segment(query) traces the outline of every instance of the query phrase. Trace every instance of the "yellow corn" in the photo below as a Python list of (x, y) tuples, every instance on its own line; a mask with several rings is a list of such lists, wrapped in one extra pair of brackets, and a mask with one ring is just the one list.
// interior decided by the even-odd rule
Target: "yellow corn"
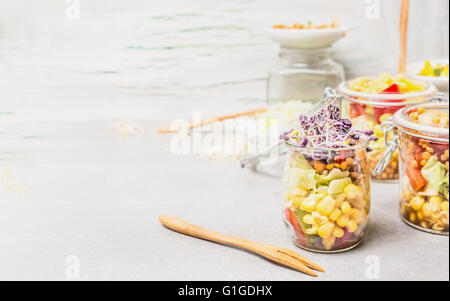
[(337, 219), (336, 223), (341, 227), (343, 227), (347, 226), (348, 220), (349, 222), (349, 217), (346, 215), (342, 215)]
[(316, 212), (313, 212), (312, 215), (312, 217), (314, 221), (314, 223), (320, 225), (325, 223), (328, 222), (328, 217), (326, 216), (324, 216)]
[(330, 215), (334, 208), (336, 203), (334, 199), (330, 196), (327, 196), (317, 204), (317, 210), (319, 214), (326, 216)]
[(440, 208), (441, 203), (442, 199), (438, 196), (432, 196), (429, 200), (428, 202), (430, 207), (430, 210), (434, 212), (438, 211)]
[(335, 227), (333, 230), (333, 233), (332, 233), (336, 238), (340, 238), (343, 237), (344, 233), (344, 230), (343, 229), (339, 227)]
[(346, 197), (350, 199), (362, 198), (363, 193), (362, 192), (362, 188), (354, 184), (349, 184), (345, 186), (343, 191)]
[(362, 212), (359, 210), (355, 208), (352, 208), (351, 211), (351, 218), (358, 222), (361, 221), (362, 217)]
[(381, 125), (376, 125), (373, 130), (375, 135), (378, 137), (382, 137), (383, 136), (383, 132), (381, 128)]
[(417, 213), (417, 217), (420, 221), (423, 220), (424, 216), (422, 212), (423, 211), (418, 211)]
[(304, 223), (309, 224), (314, 224), (314, 222), (313, 218), (311, 214), (306, 214), (305, 216), (304, 214), (303, 221)]
[(357, 223), (355, 220), (351, 219), (348, 223), (347, 226), (347, 230), (351, 233), (355, 232), (358, 228), (358, 224)]
[(308, 192), (306, 189), (299, 187), (294, 189), (293, 189), (291, 193), (292, 196), (295, 196), (306, 197)]
[(422, 212), (424, 216), (425, 217), (429, 217), (432, 213), (432, 209), (431, 211), (429, 203), (425, 203), (422, 208)]
[(336, 208), (331, 212), (330, 216), (329, 216), (332, 221), (336, 221), (341, 215), (342, 214), (340, 209)]
[(322, 238), (328, 238), (331, 234), (333, 230), (334, 226), (334, 223), (330, 222), (328, 222), (318, 227), (317, 231), (318, 235)]
[(351, 208), (350, 204), (346, 201), (344, 201), (341, 206), (341, 209), (344, 214), (350, 215), (351, 213)]
[(296, 208), (300, 207), (305, 199), (305, 197), (295, 197), (292, 201), (292, 205), (295, 209)]
[(419, 211), (422, 207), (425, 201), (421, 196), (415, 196), (410, 202), (411, 207), (416, 211)]
[(440, 208), (443, 211), (449, 212), (449, 202), (447, 201), (443, 201), (442, 203), (441, 201)]
[(410, 215), (409, 220), (414, 223), (416, 222), (417, 218), (416, 214), (413, 212), (411, 212)]
[(314, 200), (310, 200), (306, 201), (303, 201), (300, 208), (305, 211), (310, 212), (311, 212), (315, 211), (316, 207), (316, 201)]

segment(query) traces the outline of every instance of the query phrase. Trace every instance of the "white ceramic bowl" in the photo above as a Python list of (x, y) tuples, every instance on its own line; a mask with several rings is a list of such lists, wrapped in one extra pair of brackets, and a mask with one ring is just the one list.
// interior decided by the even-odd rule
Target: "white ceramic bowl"
[[(411, 77), (417, 80), (431, 83), (436, 86), (438, 90), (445, 92), (449, 92), (449, 77), (442, 77), (422, 76), (417, 74), (422, 70), (424, 66), (424, 62), (417, 62), (407, 66), (407, 74)], [(449, 63), (449, 59), (438, 59), (434, 60), (429, 60), (433, 67), (434, 66), (439, 63), (445, 65)]]
[(345, 27), (340, 26), (336, 28), (312, 29), (277, 29), (271, 28), (266, 31), (269, 37), (274, 41), (278, 43), (283, 47), (296, 48), (320, 48), (329, 46), (345, 36), (346, 31)]

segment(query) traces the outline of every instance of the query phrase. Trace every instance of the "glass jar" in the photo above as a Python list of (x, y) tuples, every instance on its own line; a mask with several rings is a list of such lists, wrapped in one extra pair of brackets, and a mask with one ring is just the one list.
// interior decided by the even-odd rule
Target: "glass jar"
[[(434, 103), (404, 108), (396, 113), (392, 119), (386, 121), (383, 125), (386, 133), (397, 129), (398, 137), (396, 133), (391, 150), (398, 144), (400, 151), (400, 212), (402, 219), (408, 224), (423, 231), (439, 234), (448, 235), (449, 223), (449, 119), (449, 104), (438, 104)], [(386, 151), (375, 172), (381, 172), (392, 151)]]
[(284, 178), (287, 185), (284, 196), (283, 218), (291, 239), (297, 246), (311, 251), (322, 252), (338, 252), (350, 249), (359, 244), (366, 231), (370, 204), (370, 178), (366, 150), (367, 144), (339, 149), (318, 149), (304, 148), (287, 143), (288, 152)]
[[(351, 90), (347, 81), (340, 84), (338, 88), (338, 92), (341, 97), (341, 110), (353, 123), (361, 125), (367, 129), (371, 129), (378, 138), (378, 141), (371, 142), (369, 146), (372, 150), (368, 155), (370, 169), (372, 172), (383, 155), (386, 146), (386, 142), (392, 141), (393, 134), (391, 134), (385, 139), (383, 132), (380, 125), (400, 109), (408, 105), (424, 103), (436, 98), (437, 94), (437, 89), (431, 84), (423, 83), (424, 89), (420, 91), (401, 94), (400, 93), (394, 94), (388, 93), (384, 94), (376, 93), (367, 93)], [(398, 150), (395, 150), (389, 162), (383, 172), (372, 176), (374, 180), (391, 181), (399, 179), (398, 159), (399, 155)]]
[(344, 79), (344, 71), (342, 66), (332, 60), (330, 53), (330, 47), (314, 49), (290, 48), (281, 46), (280, 48), (278, 61), (273, 65), (269, 72), (267, 84), (267, 101), (269, 105), (281, 101), (296, 100), (300, 100), (308, 102), (315, 102), (323, 97), (323, 92), (326, 87), (331, 87), (336, 88)]

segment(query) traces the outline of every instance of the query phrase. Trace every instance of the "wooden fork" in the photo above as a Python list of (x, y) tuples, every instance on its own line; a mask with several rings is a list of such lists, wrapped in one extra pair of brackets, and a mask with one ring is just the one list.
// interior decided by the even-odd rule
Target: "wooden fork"
[(188, 223), (184, 221), (174, 217), (166, 215), (161, 215), (159, 218), (160, 222), (165, 226), (170, 229), (184, 234), (203, 239), (216, 242), (223, 244), (242, 248), (258, 254), (271, 260), (300, 271), (312, 276), (317, 277), (317, 275), (311, 268), (321, 272), (325, 272), (324, 269), (315, 263), (301, 255), (293, 251), (288, 249), (243, 239), (220, 233), (213, 231), (194, 225)]

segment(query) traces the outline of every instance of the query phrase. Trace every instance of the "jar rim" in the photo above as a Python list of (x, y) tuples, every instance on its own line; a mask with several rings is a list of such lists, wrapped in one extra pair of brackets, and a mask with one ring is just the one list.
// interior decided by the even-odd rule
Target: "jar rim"
[[(438, 93), (437, 88), (433, 84), (429, 83), (421, 82), (425, 87), (423, 90), (409, 93), (399, 94), (388, 94), (370, 93), (355, 91), (347, 87), (348, 84), (351, 80), (345, 81), (340, 84), (337, 89), (338, 93), (342, 95), (347, 101), (354, 102), (369, 105), (373, 105), (395, 107), (401, 107), (410, 104), (423, 103), (428, 101)], [(408, 100), (422, 97), (426, 97), (427, 99), (419, 101), (388, 102), (384, 100)], [(357, 97), (366, 99), (368, 100), (361, 100), (350, 98), (351, 97)], [(367, 77), (369, 79), (376, 77)], [(420, 82), (418, 81), (414, 79), (413, 81)]]
[[(407, 111), (412, 110), (418, 107), (419, 105), (414, 105), (403, 108), (396, 112), (393, 116), (393, 122), (396, 127), (403, 130), (411, 130), (416, 131), (424, 135), (417, 134), (427, 139), (440, 141), (444, 140), (448, 142), (449, 140), (449, 128), (439, 127), (417, 123), (410, 120), (406, 113)], [(424, 105), (420, 106), (426, 109), (449, 109), (449, 104), (441, 103), (431, 103)]]

